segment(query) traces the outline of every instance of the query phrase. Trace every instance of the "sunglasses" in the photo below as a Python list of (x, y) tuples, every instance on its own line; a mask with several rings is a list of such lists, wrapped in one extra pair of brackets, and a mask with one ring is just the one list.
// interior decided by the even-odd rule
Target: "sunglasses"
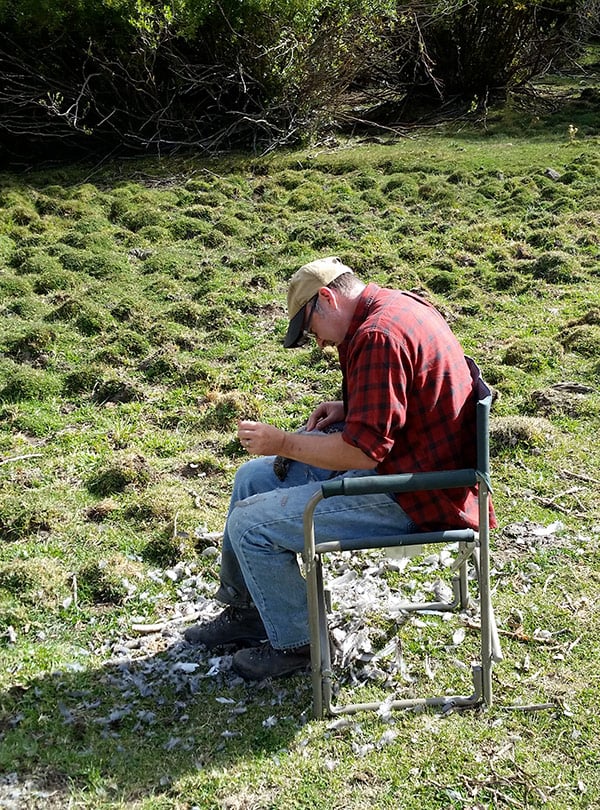
[(313, 297), (307, 320), (306, 321), (303, 330), (297, 343), (298, 346), (304, 346), (312, 338), (316, 337), (316, 335), (310, 328), (311, 323), (314, 312), (315, 311), (318, 299), (318, 294)]

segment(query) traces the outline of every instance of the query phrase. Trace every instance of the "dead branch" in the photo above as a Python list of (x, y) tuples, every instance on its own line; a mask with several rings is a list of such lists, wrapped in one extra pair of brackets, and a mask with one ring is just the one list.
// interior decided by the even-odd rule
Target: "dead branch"
[(0, 459), (0, 465), (11, 463), (23, 460), (27, 460), (33, 458), (43, 457), (43, 454), (39, 453), (30, 453), (32, 454), (27, 454), (8, 458)]

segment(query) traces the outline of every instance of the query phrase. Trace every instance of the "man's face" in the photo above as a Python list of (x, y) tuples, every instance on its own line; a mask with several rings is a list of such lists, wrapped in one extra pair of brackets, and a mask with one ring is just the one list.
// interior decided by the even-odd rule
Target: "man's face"
[(341, 298), (328, 288), (321, 288), (318, 294), (305, 305), (305, 318), (303, 334), (307, 340), (313, 337), (320, 348), (328, 346), (337, 346), (344, 339), (349, 324), (345, 320), (343, 307), (341, 305)]

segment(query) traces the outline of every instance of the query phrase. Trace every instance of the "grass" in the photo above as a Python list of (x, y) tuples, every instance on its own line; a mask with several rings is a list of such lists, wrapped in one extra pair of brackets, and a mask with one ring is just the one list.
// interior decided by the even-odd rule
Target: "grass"
[[(379, 144), (353, 141), (260, 157), (151, 160), (0, 176), (0, 772), (31, 779), (30, 806), (105, 808), (353, 808), (596, 807), (600, 803), (597, 663), (600, 416), (600, 165), (598, 131), (577, 113), (577, 98), (550, 132), (533, 123), (527, 135), (501, 130), (506, 121), (488, 119), (486, 134), (457, 130)], [(168, 620), (189, 607), (189, 593), (210, 597), (218, 574), (213, 535), (222, 528), (232, 477), (245, 456), (235, 438), (236, 418), (251, 415), (294, 430), (321, 399), (337, 397), (340, 381), (333, 356), (313, 349), (283, 352), (286, 282), (301, 262), (336, 253), (366, 279), (422, 292), (438, 305), (497, 392), (492, 427), (494, 495), (500, 524), (494, 540), (494, 599), (506, 658), (494, 670), (497, 704), (490, 710), (461, 714), (405, 713), (391, 718), (359, 717), (341, 725), (306, 721), (311, 694), (305, 677), (259, 687), (242, 685), (226, 673), (209, 676), (208, 658), (176, 657), (168, 632), (141, 642), (132, 625)], [(412, 671), (423, 686), (423, 650), (440, 659), (442, 681), (460, 676), (439, 640), (449, 629), (432, 618), (400, 631)], [(553, 709), (529, 714), (511, 708), (518, 704), (550, 703)], [(421, 588), (432, 577), (417, 566), (409, 574)], [(374, 607), (372, 621), (393, 632)], [(376, 681), (366, 691), (385, 696)]]

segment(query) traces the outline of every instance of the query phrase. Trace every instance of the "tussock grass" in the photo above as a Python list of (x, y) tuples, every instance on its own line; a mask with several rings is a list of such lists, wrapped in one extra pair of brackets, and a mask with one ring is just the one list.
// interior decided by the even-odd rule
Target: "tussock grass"
[[(598, 137), (504, 137), (492, 120), (485, 137), (463, 131), (380, 144), (353, 142), (261, 157), (234, 156), (208, 161), (186, 157), (0, 178), (0, 770), (16, 772), (54, 790), (55, 806), (155, 808), (438, 808), (488, 806), (591, 808), (600, 803), (596, 674), (600, 453), (599, 178)], [(492, 427), (494, 495), (500, 524), (494, 540), (494, 599), (506, 659), (494, 669), (497, 704), (491, 711), (441, 717), (430, 713), (364, 718), (334, 727), (301, 720), (310, 698), (307, 678), (256, 688), (226, 678), (191, 677), (173, 667), (168, 630), (134, 663), (123, 658), (139, 645), (131, 624), (162, 622), (181, 609), (187, 581), (200, 599), (214, 593), (218, 571), (213, 535), (222, 529), (234, 470), (246, 458), (234, 435), (237, 417), (261, 418), (295, 430), (319, 401), (340, 396), (335, 357), (312, 348), (284, 353), (286, 283), (306, 260), (337, 253), (365, 279), (417, 291), (437, 304), (496, 390)], [(439, 657), (442, 685), (450, 689), (463, 678), (445, 621), (399, 630), (417, 687), (430, 691), (422, 656)], [(428, 574), (417, 567), (396, 584), (429, 587)], [(550, 701), (551, 711), (526, 714), (509, 706)], [(374, 612), (383, 644), (397, 629)], [(363, 692), (386, 696), (376, 679)]]

